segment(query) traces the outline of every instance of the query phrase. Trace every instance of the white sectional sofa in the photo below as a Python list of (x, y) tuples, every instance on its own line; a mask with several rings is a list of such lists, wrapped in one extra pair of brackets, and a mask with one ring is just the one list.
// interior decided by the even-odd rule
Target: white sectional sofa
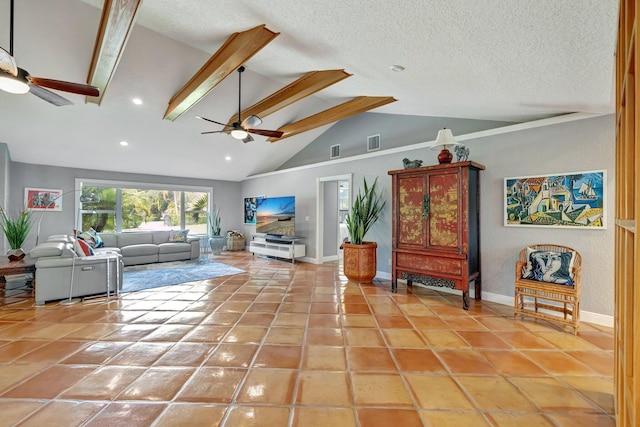
[(90, 256), (77, 256), (72, 242), (58, 241), (52, 241), (40, 244), (30, 251), (30, 256), (36, 260), (35, 287), (35, 299), (36, 305), (41, 305), (48, 301), (87, 296), (110, 293), (116, 293), (121, 289), (123, 269), (122, 258), (117, 252), (105, 251), (101, 254)]
[(185, 242), (170, 242), (171, 231), (161, 231), (136, 232), (114, 233), (98, 233), (104, 243), (104, 247), (97, 251), (99, 252), (103, 250), (118, 250), (122, 256), (123, 260), (125, 266), (131, 265), (173, 261), (196, 259), (200, 256), (200, 238), (188, 236)]
[(100, 233), (104, 246), (95, 250), (95, 255), (87, 256), (78, 256), (78, 250), (74, 249), (74, 236), (59, 235), (49, 236), (47, 242), (40, 244), (30, 251), (30, 256), (36, 260), (36, 274), (35, 299), (38, 306), (48, 301), (64, 299), (70, 297), (81, 297), (111, 292), (116, 293), (121, 289), (124, 266), (130, 265), (196, 259), (200, 256), (200, 238), (185, 236), (184, 241), (170, 241), (171, 231), (150, 231), (148, 232), (114, 233)]

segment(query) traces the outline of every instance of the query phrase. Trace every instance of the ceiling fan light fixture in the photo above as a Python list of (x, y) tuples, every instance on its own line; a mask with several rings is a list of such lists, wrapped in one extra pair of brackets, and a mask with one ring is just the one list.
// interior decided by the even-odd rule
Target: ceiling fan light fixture
[(14, 76), (10, 74), (0, 70), (0, 89), (6, 92), (17, 94), (24, 94), (29, 92), (29, 86), (26, 81), (23, 69), (19, 69), (18, 76)]
[(248, 136), (248, 132), (242, 129), (235, 129), (230, 132), (232, 137), (233, 137), (236, 139), (240, 139), (240, 140), (244, 139)]

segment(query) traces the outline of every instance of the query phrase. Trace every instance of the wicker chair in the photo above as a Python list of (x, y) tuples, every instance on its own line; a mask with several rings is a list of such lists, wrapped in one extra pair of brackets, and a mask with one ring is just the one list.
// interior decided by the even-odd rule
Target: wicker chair
[[(574, 335), (577, 334), (579, 319), (579, 311), (581, 280), (581, 257), (578, 252), (568, 247), (550, 244), (541, 244), (528, 246), (534, 250), (557, 252), (566, 252), (573, 251), (575, 255), (573, 266), (573, 276), (574, 286), (568, 285), (544, 282), (522, 278), (522, 271), (527, 262), (527, 247), (520, 252), (515, 271), (515, 286), (514, 319), (518, 316), (529, 316), (572, 327)], [(562, 316), (553, 315), (549, 312), (560, 312)]]

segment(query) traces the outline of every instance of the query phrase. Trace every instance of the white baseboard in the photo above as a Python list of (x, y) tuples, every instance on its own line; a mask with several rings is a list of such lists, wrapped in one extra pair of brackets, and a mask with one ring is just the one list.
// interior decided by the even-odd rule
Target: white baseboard
[[(608, 327), (614, 327), (614, 318), (613, 316), (596, 313), (583, 310), (580, 310), (580, 320), (586, 322)], [(514, 296), (508, 296), (487, 292), (482, 292), (482, 299), (485, 300), (502, 304), (512, 306), (514, 305)], [(549, 312), (550, 315), (561, 316), (561, 313)]]
[[(580, 310), (580, 320), (586, 322), (608, 327), (614, 327), (614, 318), (613, 316)], [(482, 299), (488, 301), (510, 306), (514, 306), (514, 296), (510, 296), (482, 291)], [(423, 285), (418, 283), (414, 283), (414, 286), (420, 286), (446, 293), (455, 294), (460, 294), (461, 291), (443, 287), (432, 287)], [(376, 277), (383, 279), (390, 280), (391, 276), (390, 273), (378, 272)], [(475, 298), (475, 292), (473, 287), (470, 287), (469, 292), (470, 298)], [(550, 313), (550, 314), (560, 316), (560, 314)]]
[(382, 279), (385, 280), (391, 280), (391, 273), (378, 271), (376, 273), (376, 278)]
[(326, 256), (323, 258), (323, 262), (337, 261), (338, 260), (338, 256), (337, 255), (334, 255), (330, 256)]

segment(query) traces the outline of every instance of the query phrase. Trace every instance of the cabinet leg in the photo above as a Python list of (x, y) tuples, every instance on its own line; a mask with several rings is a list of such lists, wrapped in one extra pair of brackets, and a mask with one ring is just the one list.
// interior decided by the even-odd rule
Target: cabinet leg
[(412, 280), (407, 280), (407, 285), (408, 287), (412, 287)]
[(479, 275), (475, 280), (474, 282), (475, 288), (475, 300), (481, 300), (481, 279)]
[(397, 279), (393, 279), (395, 280), (392, 280), (392, 289), (391, 287), (392, 293), (397, 293)]
[(465, 310), (469, 310), (469, 304), (470, 300), (469, 293), (468, 291), (464, 291), (462, 296), (463, 298), (463, 309)]

